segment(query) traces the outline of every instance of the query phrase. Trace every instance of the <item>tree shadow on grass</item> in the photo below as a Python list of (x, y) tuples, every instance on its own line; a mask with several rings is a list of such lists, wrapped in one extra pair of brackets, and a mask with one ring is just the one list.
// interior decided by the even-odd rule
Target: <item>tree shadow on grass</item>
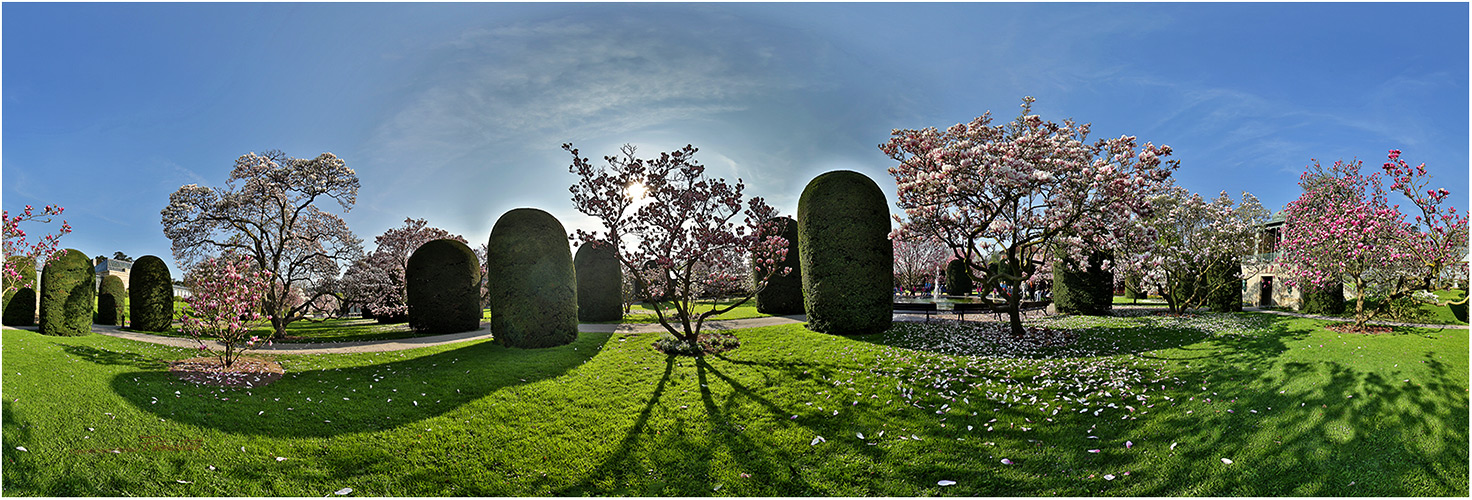
[[(383, 430), (438, 416), (498, 390), (559, 376), (593, 358), (611, 335), (604, 333), (582, 333), (573, 344), (547, 349), (515, 349), (484, 341), (430, 355), (371, 365), (287, 373), (282, 379), (263, 387), (226, 389), (183, 382), (167, 371), (156, 369), (118, 374), (111, 382), (115, 392), (140, 409), (166, 419), (230, 433), (279, 437), (329, 437), (345, 434)], [(126, 363), (139, 360), (123, 356), (115, 361)], [(108, 356), (95, 354), (102, 361), (113, 361)], [(392, 359), (396, 353), (379, 354)]]
[(68, 354), (92, 363), (102, 365), (129, 366), (136, 368), (148, 370), (166, 370), (168, 366), (164, 361), (154, 358), (130, 352), (117, 352), (84, 345), (60, 344), (61, 349)]
[(634, 424), (627, 432), (614, 451), (579, 483), (562, 489), (556, 492), (555, 496), (579, 496), (594, 495), (637, 496), (645, 492), (627, 491), (621, 487), (637, 476), (638, 468), (632, 465), (634, 453), (640, 446), (641, 437), (648, 434), (648, 422), (657, 403), (670, 383), (676, 360), (675, 356), (668, 356), (663, 374), (648, 401), (639, 414)]

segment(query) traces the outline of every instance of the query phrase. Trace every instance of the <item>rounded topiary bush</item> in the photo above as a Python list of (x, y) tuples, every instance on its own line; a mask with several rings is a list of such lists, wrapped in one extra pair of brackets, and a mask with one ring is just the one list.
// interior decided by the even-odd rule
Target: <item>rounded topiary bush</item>
[(1300, 312), (1307, 314), (1323, 314), (1334, 315), (1343, 314), (1346, 310), (1346, 305), (1342, 282), (1337, 282), (1320, 287), (1314, 287), (1307, 283), (1303, 283), (1302, 299)]
[[(777, 234), (788, 241), (787, 252), (783, 260), (774, 266), (780, 268), (787, 267), (791, 269), (787, 275), (773, 274), (765, 287), (758, 291), (754, 297), (757, 310), (764, 314), (779, 315), (802, 314), (804, 311), (798, 229), (796, 221), (788, 217), (777, 217), (768, 221), (777, 223)], [(753, 262), (753, 280), (759, 275), (764, 275), (767, 271)], [(759, 236), (763, 239), (771, 235), (759, 231)], [(768, 228), (764, 224), (763, 231)]]
[(410, 257), (405, 268), (406, 289), (405, 294), (408, 311), (408, 321), (411, 328), (420, 333), (454, 333), (479, 329), (481, 314), (479, 290), (480, 274), (479, 259), (465, 243), (451, 239), (438, 239), (422, 244)]
[(11, 326), (30, 326), (35, 324), (36, 306), (36, 276), (35, 261), (29, 257), (21, 256), (14, 256), (9, 258), (17, 271), (21, 275), (21, 279), (13, 283), (8, 276), (3, 279), (5, 289), (13, 291), (5, 293), (3, 303), (3, 319), (0, 323)]
[(893, 248), (888, 236), (890, 231), (888, 203), (878, 185), (865, 175), (852, 171), (833, 171), (818, 176), (809, 183), (800, 196), (797, 217), (800, 262), (808, 329), (820, 332), (840, 334), (868, 334), (886, 331), (892, 323), (893, 265)]
[(576, 276), (565, 230), (558, 220), (546, 211), (530, 208), (520, 208), (509, 211), (498, 219), (489, 236), (487, 262), (492, 332), (497, 341), (509, 347), (533, 348), (563, 345), (573, 342), (578, 333)]
[(135, 260), (130, 275), (130, 286), (128, 292), (128, 318), (130, 328), (143, 331), (166, 331), (170, 329), (173, 318), (174, 306), (173, 285), (170, 272), (163, 260), (155, 256), (147, 255)]
[(127, 292), (121, 278), (113, 275), (103, 277), (99, 286), (97, 301), (96, 323), (104, 325), (121, 325), (126, 314)]
[(1060, 263), (1052, 266), (1053, 278), (1052, 292), (1055, 306), (1058, 313), (1098, 316), (1108, 315), (1113, 302), (1113, 272), (1102, 268), (1103, 261), (1111, 258), (1108, 254), (1100, 252), (1091, 252), (1088, 257), (1087, 267), (1081, 271), (1075, 271)]
[(945, 282), (947, 294), (964, 296), (970, 294), (975, 288), (974, 282), (971, 277), (968, 271), (966, 262), (958, 258), (953, 258), (947, 264), (945, 271)]
[(616, 247), (608, 244), (593, 242), (582, 244), (578, 249), (574, 257), (574, 264), (577, 283), (578, 319), (585, 322), (598, 321), (613, 321), (622, 319), (623, 310), (622, 283), (623, 277), (621, 264), (618, 259)]
[(90, 335), (95, 297), (95, 275), (91, 260), (79, 250), (67, 249), (60, 258), (47, 263), (42, 270), (40, 295), (39, 330), (44, 335), (67, 336)]

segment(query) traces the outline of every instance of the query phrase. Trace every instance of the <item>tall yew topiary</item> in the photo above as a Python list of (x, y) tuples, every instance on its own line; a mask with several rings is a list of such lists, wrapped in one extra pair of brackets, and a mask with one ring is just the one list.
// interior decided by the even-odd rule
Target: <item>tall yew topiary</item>
[(622, 292), (623, 276), (621, 265), (614, 246), (597, 242), (590, 242), (580, 246), (574, 257), (574, 263), (577, 282), (578, 320), (587, 322), (621, 320), (623, 312)]
[(30, 326), (35, 324), (36, 306), (36, 275), (35, 260), (26, 256), (13, 256), (9, 258), (21, 276), (19, 281), (12, 283), (9, 276), (3, 277), (5, 290), (10, 290), (4, 294), (3, 316), (3, 324), (10, 326)]
[(974, 283), (969, 273), (965, 260), (959, 259), (951, 259), (947, 264), (945, 271), (945, 282), (948, 295), (955, 295), (962, 296), (970, 294), (975, 287)]
[(1112, 306), (1113, 294), (1113, 272), (1102, 268), (1103, 261), (1110, 260), (1110, 255), (1102, 252), (1090, 252), (1086, 269), (1076, 271), (1061, 263), (1052, 266), (1053, 278), (1053, 300), (1059, 313), (1098, 316), (1107, 315)]
[(1315, 287), (1306, 282), (1300, 284), (1304, 287), (1302, 291), (1302, 300), (1300, 312), (1307, 314), (1320, 314), (1337, 315), (1345, 313), (1345, 299), (1342, 281), (1332, 281), (1319, 287)]
[(474, 252), (465, 243), (452, 239), (436, 239), (419, 246), (408, 259), (405, 268), (405, 297), (408, 308), (408, 321), (411, 328), (420, 333), (454, 333), (479, 329), (481, 314), (479, 289), (480, 277), (480, 263)]
[(884, 194), (873, 180), (860, 173), (852, 171), (832, 171), (818, 176), (807, 185), (800, 197), (797, 213), (800, 262), (808, 329), (820, 332), (839, 334), (865, 334), (882, 332), (890, 327), (892, 319), (893, 267), (893, 246), (888, 237), (890, 217)]
[(131, 329), (145, 331), (166, 331), (170, 329), (173, 318), (174, 307), (173, 285), (170, 272), (163, 260), (156, 256), (146, 255), (136, 260), (131, 268), (128, 306), (129, 308), (128, 320)]
[(127, 311), (127, 291), (120, 277), (110, 275), (104, 277), (100, 282), (97, 299), (96, 323), (104, 325), (122, 325)]
[(1213, 312), (1241, 312), (1242, 305), (1241, 265), (1237, 258), (1221, 261), (1205, 270), (1204, 283), (1209, 287), (1206, 291), (1206, 306)]
[[(754, 297), (758, 311), (764, 314), (781, 315), (802, 314), (804, 310), (798, 227), (796, 221), (789, 217), (777, 217), (768, 220), (778, 224), (777, 235), (787, 240), (787, 252), (783, 260), (773, 267), (790, 267), (791, 271), (786, 275), (775, 274), (770, 277), (765, 287), (758, 291)], [(753, 282), (759, 281), (759, 277), (766, 275), (765, 268), (753, 262)], [(760, 233), (760, 238), (764, 239), (772, 235)], [(763, 225), (763, 229), (770, 226)]]
[(495, 340), (509, 347), (533, 348), (559, 346), (573, 342), (578, 334), (576, 277), (566, 233), (561, 223), (549, 213), (535, 208), (520, 208), (506, 212), (495, 224), (488, 239), (487, 262), (492, 331)]
[(81, 250), (67, 249), (62, 257), (46, 264), (42, 270), (39, 321), (40, 333), (45, 335), (66, 336), (90, 335), (95, 295), (95, 275), (91, 260)]

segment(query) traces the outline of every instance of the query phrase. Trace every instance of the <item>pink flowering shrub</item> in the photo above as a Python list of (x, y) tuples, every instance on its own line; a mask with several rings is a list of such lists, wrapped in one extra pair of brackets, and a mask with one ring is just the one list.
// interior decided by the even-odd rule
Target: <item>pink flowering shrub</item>
[(215, 339), (224, 348), (217, 356), (225, 367), (230, 367), (240, 354), (246, 350), (270, 343), (250, 333), (252, 328), (263, 323), (266, 319), (260, 312), (260, 304), (271, 280), (269, 271), (256, 270), (251, 257), (228, 255), (224, 257), (211, 258), (199, 264), (193, 272), (193, 295), (184, 299), (191, 306), (182, 314), (180, 330), (196, 340), (201, 351), (209, 350), (204, 338)]

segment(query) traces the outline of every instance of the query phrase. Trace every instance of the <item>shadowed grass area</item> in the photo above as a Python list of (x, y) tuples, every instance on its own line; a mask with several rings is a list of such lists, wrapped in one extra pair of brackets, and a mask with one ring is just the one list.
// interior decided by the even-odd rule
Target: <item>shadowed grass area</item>
[[(1399, 315), (1389, 315), (1383, 312), (1374, 319), (1377, 321), (1389, 321), (1424, 324), (1447, 325), (1468, 325), (1466, 321), (1457, 318), (1450, 307), (1422, 303), (1417, 309), (1405, 310)], [(1460, 300), (1466, 296), (1465, 292), (1458, 290), (1442, 290), (1434, 293), (1440, 301), (1449, 301)], [(1345, 301), (1345, 313), (1337, 315), (1325, 315), (1354, 320), (1355, 302), (1352, 298)], [(1367, 298), (1365, 306), (1367, 310), (1376, 306), (1379, 301)]]
[[(632, 306), (629, 312), (620, 321), (593, 322), (596, 323), (618, 323), (657, 324), (658, 320), (653, 308), (645, 303), (639, 303)], [(744, 304), (722, 314), (711, 317), (706, 321), (717, 320), (745, 319), (770, 316), (770, 315), (758, 312), (754, 300), (749, 300)], [(724, 300), (720, 301), (698, 301), (694, 312), (698, 314), (715, 308), (723, 308), (735, 302), (734, 300)], [(664, 304), (666, 317), (671, 317), (673, 310), (672, 304)], [(671, 319), (672, 324), (676, 323)]]
[[(407, 323), (381, 324), (372, 319), (350, 318), (346, 319), (327, 319), (315, 321), (299, 320), (288, 325), (285, 338), (275, 342), (294, 343), (315, 343), (384, 340), (411, 338), (425, 336), (410, 329)], [(183, 338), (192, 338), (177, 329), (177, 324), (174, 330), (163, 332), (138, 332), (156, 335)], [(266, 324), (252, 328), (251, 332), (263, 338), (268, 337), (272, 332), (270, 325)], [(136, 331), (124, 328), (127, 331)]]
[(264, 388), (218, 390), (170, 379), (161, 361), (195, 356), (194, 352), (98, 336), (61, 338), (4, 330), (4, 488), (9, 495), (320, 496), (351, 486), (354, 495), (387, 496), (673, 496), (928, 496), (1237, 495), (1378, 496), (1467, 495), (1467, 331), (1400, 329), (1384, 336), (1344, 335), (1322, 329), (1320, 321), (1244, 313), (1187, 317), (1052, 318), (1032, 323), (1072, 335), (1071, 343), (1053, 345), (991, 334), (992, 323), (899, 323), (887, 333), (858, 337), (823, 336), (797, 324), (736, 331), (741, 348), (699, 359), (667, 357), (649, 347), (657, 334), (584, 334), (573, 345), (541, 350), (507, 349), (485, 342), (377, 354), (280, 356), (288, 377)]

